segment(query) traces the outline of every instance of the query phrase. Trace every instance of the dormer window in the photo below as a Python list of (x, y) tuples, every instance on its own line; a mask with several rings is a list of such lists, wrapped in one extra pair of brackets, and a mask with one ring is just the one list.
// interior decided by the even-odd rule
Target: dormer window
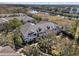
[(50, 26), (47, 26), (47, 29), (50, 29)]
[(40, 32), (42, 29), (39, 27), (37, 30), (37, 32)]

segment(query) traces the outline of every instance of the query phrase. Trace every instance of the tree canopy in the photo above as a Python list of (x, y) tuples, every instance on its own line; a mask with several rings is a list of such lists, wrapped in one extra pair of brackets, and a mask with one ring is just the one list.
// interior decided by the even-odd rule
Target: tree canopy
[(20, 20), (16, 18), (14, 18), (14, 19), (9, 21), (8, 26), (10, 29), (14, 29), (19, 28), (22, 24)]

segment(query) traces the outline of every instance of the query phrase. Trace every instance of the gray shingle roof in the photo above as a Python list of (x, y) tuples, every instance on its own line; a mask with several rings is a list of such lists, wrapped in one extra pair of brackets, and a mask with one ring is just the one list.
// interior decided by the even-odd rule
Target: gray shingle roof
[(29, 34), (32, 30), (33, 29), (29, 29), (34, 26), (32, 23), (26, 23), (26, 24), (21, 26), (20, 30), (23, 35), (24, 39), (28, 36), (28, 32)]
[[(28, 37), (28, 33), (34, 32), (35, 33), (39, 33), (37, 31), (40, 27), (42, 29), (40, 33), (39, 32), (40, 36), (41, 36), (46, 34), (47, 36), (47, 31), (46, 33), (47, 29), (48, 31), (47, 26), (51, 26), (50, 27), (51, 30), (55, 30), (56, 31), (58, 26), (56, 24), (49, 22), (43, 21), (36, 24), (37, 25), (32, 25), (32, 23), (26, 23), (25, 25), (21, 26), (21, 29), (20, 30), (22, 34), (25, 41), (29, 41), (34, 38), (36, 38), (36, 36), (32, 36), (34, 35)], [(58, 28), (58, 30), (59, 30), (59, 29)]]
[[(22, 13), (15, 13), (15, 15), (19, 15), (18, 16), (10, 17), (1, 17), (0, 19), (0, 23), (10, 20), (14, 19), (15, 18), (19, 19), (20, 20), (21, 20), (26, 23), (29, 19), (30, 21), (35, 20), (33, 18), (26, 15)], [(8, 16), (13, 15), (13, 14), (0, 14), (0, 16)]]

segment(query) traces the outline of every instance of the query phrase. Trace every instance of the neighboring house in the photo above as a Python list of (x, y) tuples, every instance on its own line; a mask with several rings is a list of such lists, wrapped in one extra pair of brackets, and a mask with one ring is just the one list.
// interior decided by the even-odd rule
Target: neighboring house
[(25, 22), (35, 20), (31, 17), (30, 17), (23, 13), (16, 13), (12, 14), (0, 14), (0, 17), (3, 18), (8, 19), (6, 20), (11, 20), (15, 18), (16, 18), (23, 21), (25, 24)]
[(8, 20), (4, 19), (5, 18), (0, 18), (0, 31), (4, 29), (5, 29), (6, 23), (7, 25)]
[(48, 30), (55, 31), (53, 32), (58, 33), (60, 30), (59, 26), (57, 26), (57, 25), (50, 22), (44, 21), (42, 21), (36, 24), (30, 23), (26, 23), (25, 25), (21, 26), (21, 29), (20, 30), (22, 34), (23, 38), (25, 42), (29, 42), (39, 37), (46, 36), (49, 34), (48, 31)]
[(25, 16), (25, 14), (21, 13), (15, 13), (11, 14), (0, 14), (0, 18), (9, 17), (21, 16)]
[(79, 14), (79, 9), (78, 7), (76, 13)]
[(11, 46), (6, 46), (4, 47), (0, 46), (0, 56), (21, 56), (21, 54), (17, 53), (15, 53), (17, 52), (10, 47)]
[[(28, 22), (33, 22), (35, 20), (31, 17), (28, 16), (22, 13), (15, 13), (15, 14), (0, 14), (0, 16), (1, 18), (0, 18), (0, 30), (3, 30), (4, 29), (7, 22), (9, 22), (9, 20), (13, 20), (14, 18), (17, 18), (18, 20), (22, 21), (24, 24)], [(12, 15), (15, 15), (15, 16), (12, 16)], [(5, 15), (6, 17), (4, 17)], [(2, 16), (2, 17), (1, 16)]]
[(21, 19), (24, 24), (28, 22), (34, 22), (34, 18), (30, 17), (26, 15), (27, 16), (25, 16)]
[(75, 14), (79, 14), (79, 8), (71, 8), (70, 11), (70, 13)]

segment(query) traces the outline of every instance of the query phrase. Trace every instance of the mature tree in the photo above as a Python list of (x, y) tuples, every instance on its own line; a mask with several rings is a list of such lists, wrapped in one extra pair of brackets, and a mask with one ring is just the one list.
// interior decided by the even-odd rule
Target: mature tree
[(14, 42), (17, 47), (22, 47), (23, 45), (23, 41), (22, 36), (19, 30), (17, 28), (16, 31), (14, 33)]
[(79, 41), (77, 40), (79, 36), (79, 34), (78, 36), (79, 26), (79, 20), (75, 20), (75, 21), (74, 25), (73, 23), (70, 30), (74, 36), (75, 41)]
[(20, 47), (22, 47), (23, 40), (22, 40), (21, 36), (16, 36), (15, 38), (14, 36), (15, 45), (16, 45)]
[(14, 20), (10, 20), (7, 26), (8, 31), (10, 29), (14, 30), (13, 29), (19, 28), (22, 24), (20, 20), (16, 18), (12, 19)]
[(79, 20), (77, 20), (76, 23), (77, 24), (76, 27), (75, 37), (75, 41), (76, 39), (78, 44), (79, 44)]
[(34, 15), (32, 17), (38, 22), (42, 20), (42, 18), (38, 16)]

